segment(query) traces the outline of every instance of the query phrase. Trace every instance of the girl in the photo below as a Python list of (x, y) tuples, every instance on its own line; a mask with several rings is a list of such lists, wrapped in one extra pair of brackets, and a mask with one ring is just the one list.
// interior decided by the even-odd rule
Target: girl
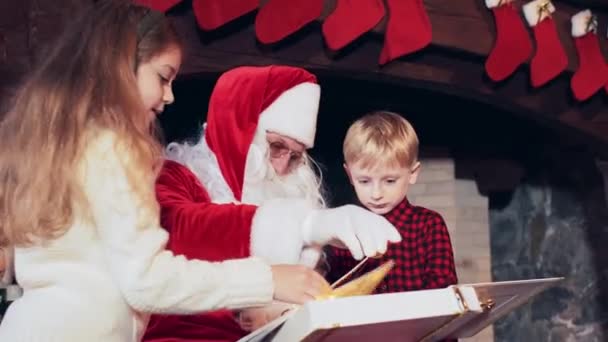
[(10, 306), (0, 326), (0, 341), (139, 341), (150, 313), (186, 314), (222, 308), (233, 308), (267, 304), (273, 299), (299, 303), (310, 299), (328, 286), (320, 275), (301, 266), (270, 266), (255, 258), (212, 263), (187, 260), (164, 250), (168, 235), (159, 225), (159, 214), (154, 191), (154, 182), (161, 159), (161, 149), (151, 130), (155, 116), (173, 101), (171, 86), (181, 64), (181, 49), (174, 31), (162, 14), (119, 0), (96, 1), (94, 6), (75, 19), (24, 85), (0, 126), (0, 246), (14, 246), (18, 282), (24, 290), (24, 295)]

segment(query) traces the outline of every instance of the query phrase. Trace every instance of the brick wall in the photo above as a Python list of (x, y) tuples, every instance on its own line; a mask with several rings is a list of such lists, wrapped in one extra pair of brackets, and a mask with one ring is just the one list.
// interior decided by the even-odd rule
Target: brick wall
[[(457, 179), (455, 175), (455, 165), (453, 160), (448, 158), (422, 160), (422, 169), (417, 184), (413, 185), (408, 193), (408, 197), (412, 203), (435, 210), (443, 216), (448, 227), (453, 245), (459, 283), (468, 283), (487, 282), (491, 281), (491, 259), (489, 233), (489, 214), (488, 199), (479, 194), (475, 180)], [(461, 341), (489, 342), (494, 340), (491, 326), (472, 338)]]

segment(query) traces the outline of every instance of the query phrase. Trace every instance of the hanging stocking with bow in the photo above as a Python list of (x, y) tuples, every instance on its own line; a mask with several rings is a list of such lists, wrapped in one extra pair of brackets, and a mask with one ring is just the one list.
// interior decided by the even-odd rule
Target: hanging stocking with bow
[(259, 0), (193, 0), (192, 5), (195, 17), (200, 28), (207, 30), (213, 30), (256, 9), (259, 4)]
[(571, 19), (572, 28), (571, 30), (579, 61), (579, 66), (571, 80), (571, 88), (576, 99), (580, 101), (583, 101), (589, 98), (604, 86), (608, 80), (608, 67), (600, 49), (599, 41), (597, 35), (597, 18), (592, 14), (590, 10), (585, 10), (574, 15)]
[(397, 58), (419, 50), (431, 43), (432, 37), (431, 23), (427, 14), (422, 0), (387, 0), (389, 15), (385, 35), (384, 43), (378, 64), (383, 65)]
[(177, 4), (181, 2), (181, 0), (134, 0), (133, 2), (139, 5), (147, 7), (164, 13), (165, 12)]
[(333, 50), (339, 50), (376, 26), (385, 15), (385, 8), (382, 0), (337, 0), (335, 9), (325, 20), (322, 28), (324, 37), (328, 47)]
[(532, 59), (530, 67), (531, 73), (531, 84), (535, 87), (540, 87), (556, 77), (565, 70), (568, 64), (568, 59), (563, 47), (559, 39), (555, 23), (551, 15), (556, 10), (550, 0), (534, 0), (524, 5), (523, 10), (526, 20), (533, 31), (536, 43), (536, 51)]
[(268, 44), (275, 43), (281, 40), (300, 29), (309, 23), (320, 17), (323, 7), (323, 0), (269, 0), (258, 12), (255, 23), (255, 30), (257, 38), (261, 43)]
[(494, 16), (496, 28), (496, 37), (493, 49), (491, 51), (485, 64), (486, 73), (494, 81), (501, 81), (509, 76), (521, 65), (529, 59), (533, 51), (533, 46), (528, 32), (520, 16), (518, 9), (513, 2), (513, 0), (486, 0), (486, 6), (492, 10)]

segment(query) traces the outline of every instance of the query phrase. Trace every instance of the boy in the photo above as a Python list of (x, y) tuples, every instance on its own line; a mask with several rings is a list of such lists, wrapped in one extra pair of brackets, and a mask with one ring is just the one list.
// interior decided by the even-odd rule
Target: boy
[[(361, 204), (373, 212), (382, 215), (399, 230), (403, 240), (399, 243), (390, 244), (385, 254), (378, 258), (368, 260), (357, 274), (369, 271), (390, 259), (395, 260), (395, 265), (374, 293), (397, 292), (441, 288), (457, 283), (452, 247), (448, 231), (442, 216), (434, 211), (410, 204), (407, 198), (407, 192), (410, 185), (415, 183), (420, 170), (420, 163), (418, 159), (418, 139), (415, 131), (409, 122), (398, 114), (381, 111), (368, 114), (354, 122), (348, 130), (343, 145), (344, 167), (351, 183)], [(332, 248), (328, 251), (330, 267), (328, 279), (332, 283), (353, 268), (357, 263), (346, 250)]]

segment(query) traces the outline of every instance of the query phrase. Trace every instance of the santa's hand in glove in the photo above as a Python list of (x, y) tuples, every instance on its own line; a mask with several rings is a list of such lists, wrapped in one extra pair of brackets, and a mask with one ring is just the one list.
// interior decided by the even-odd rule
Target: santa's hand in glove
[(311, 267), (315, 266), (319, 252), (316, 259), (311, 261), (310, 255), (303, 258), (304, 253), (329, 244), (341, 248), (348, 248), (354, 258), (360, 259), (366, 256), (373, 257), (386, 252), (388, 244), (401, 241), (401, 236), (394, 226), (389, 223), (385, 218), (355, 205), (347, 205), (330, 209), (318, 209), (313, 207), (309, 200), (289, 199), (276, 199), (267, 201), (258, 208), (252, 224), (251, 249), (251, 255), (262, 257), (271, 264), (291, 264), (300, 263)]
[(302, 227), (303, 241), (305, 245), (323, 245), (330, 244), (337, 247), (349, 249), (353, 257), (360, 261), (364, 256), (373, 257), (385, 253), (389, 242), (401, 242), (401, 236), (394, 226), (381, 216), (354, 205), (345, 205), (338, 208), (314, 210), (307, 216)]

